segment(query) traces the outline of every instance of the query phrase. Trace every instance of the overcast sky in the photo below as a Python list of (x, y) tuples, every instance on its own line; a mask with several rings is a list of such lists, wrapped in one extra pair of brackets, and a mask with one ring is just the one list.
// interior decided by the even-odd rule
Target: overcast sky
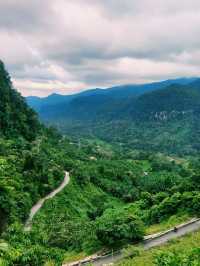
[(59, 0), (0, 0), (0, 57), (5, 63), (7, 68), (12, 76), (14, 85), (24, 96), (31, 95), (45, 96), (53, 92), (65, 94), (70, 94), (87, 88), (106, 87), (119, 84), (132, 83), (140, 83), (184, 76), (200, 76), (200, 0), (194, 0)]

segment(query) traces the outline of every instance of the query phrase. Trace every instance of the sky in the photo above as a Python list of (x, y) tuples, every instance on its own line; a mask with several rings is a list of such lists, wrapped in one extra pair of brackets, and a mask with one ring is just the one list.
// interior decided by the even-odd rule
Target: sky
[(14, 86), (25, 96), (34, 95), (43, 97), (52, 93), (70, 94), (92, 88), (104, 88), (121, 84), (142, 83), (180, 77), (200, 76), (200, 0), (88, 0), (0, 0), (0, 58), (5, 64), (12, 77)]

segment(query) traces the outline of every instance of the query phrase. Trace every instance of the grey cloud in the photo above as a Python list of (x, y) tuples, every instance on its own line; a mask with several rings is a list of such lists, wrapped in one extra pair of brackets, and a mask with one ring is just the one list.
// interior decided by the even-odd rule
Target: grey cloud
[(42, 28), (48, 25), (49, 21), (49, 16), (51, 13), (51, 8), (50, 10), (48, 3), (51, 1), (45, 0), (41, 0), (43, 1), (37, 0), (32, 1), (22, 0), (7, 0), (5, 1), (1, 1), (0, 4), (0, 28), (16, 32), (38, 31)]
[[(71, 85), (80, 90), (85, 86), (105, 87), (113, 84), (122, 83), (139, 82), (183, 75), (197, 75), (200, 67), (200, 4), (199, 0), (167, 0), (157, 0), (153, 1), (145, 0), (75, 0), (71, 1), (61, 0), (8, 0), (0, 2), (0, 55), (7, 65), (10, 72), (19, 85), (30, 86), (30, 93), (41, 85), (41, 95), (51, 91), (48, 84), (56, 84), (56, 91), (63, 91), (63, 84)], [(44, 90), (46, 81), (48, 89)], [(27, 86), (26, 95), (28, 90)]]

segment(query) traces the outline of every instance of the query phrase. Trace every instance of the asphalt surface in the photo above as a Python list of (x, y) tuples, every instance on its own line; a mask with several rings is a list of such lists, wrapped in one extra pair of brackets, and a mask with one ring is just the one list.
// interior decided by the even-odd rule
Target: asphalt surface
[[(199, 228), (200, 230), (200, 220), (197, 219), (196, 221), (192, 221), (192, 222), (186, 225), (182, 226), (181, 227), (177, 226), (178, 230), (176, 232), (172, 230), (170, 230), (165, 233), (153, 237), (146, 240), (144, 240), (143, 246), (145, 250), (147, 250), (153, 247), (158, 246), (167, 242), (172, 239), (180, 237), (187, 234), (198, 230)], [(117, 254), (106, 256), (104, 258), (100, 258), (92, 263), (92, 265), (96, 266), (100, 266), (112, 264), (118, 261), (123, 258), (123, 256), (122, 252), (118, 252)]]
[(24, 230), (27, 231), (31, 230), (32, 225), (32, 221), (34, 217), (37, 213), (42, 207), (44, 203), (46, 200), (54, 197), (65, 188), (66, 184), (67, 186), (70, 180), (69, 173), (67, 172), (65, 172), (65, 176), (63, 181), (58, 188), (54, 190), (49, 194), (43, 198), (38, 201), (31, 209), (28, 220), (26, 221)]

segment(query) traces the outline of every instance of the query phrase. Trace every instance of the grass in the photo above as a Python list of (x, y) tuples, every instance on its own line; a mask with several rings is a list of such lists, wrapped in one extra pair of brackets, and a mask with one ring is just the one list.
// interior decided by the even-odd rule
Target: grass
[(70, 252), (66, 252), (65, 257), (63, 263), (68, 263), (76, 261), (83, 259), (87, 256), (87, 254), (83, 252), (81, 253), (77, 253), (74, 251)]
[(190, 220), (192, 218), (186, 214), (180, 214), (178, 215), (174, 215), (169, 218), (169, 219), (162, 222), (158, 224), (154, 224), (147, 228), (146, 231), (146, 235), (154, 234), (160, 232), (165, 231), (173, 227), (182, 223), (184, 223)]
[(158, 247), (153, 248), (147, 251), (141, 250), (139, 255), (138, 255), (131, 259), (127, 259), (122, 261), (117, 264), (119, 266), (154, 266), (154, 259), (157, 254), (162, 251), (168, 251), (172, 252), (177, 251), (175, 252), (183, 253), (191, 249), (196, 247), (200, 247), (200, 231), (196, 232), (194, 232), (185, 236), (180, 238), (174, 239), (163, 245)]

